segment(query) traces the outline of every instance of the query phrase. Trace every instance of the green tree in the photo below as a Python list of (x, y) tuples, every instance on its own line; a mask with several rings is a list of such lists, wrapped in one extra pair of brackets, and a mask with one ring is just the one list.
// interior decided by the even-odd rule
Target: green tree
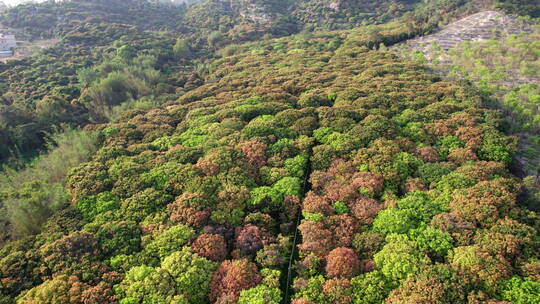
[(425, 266), (429, 264), (430, 262), (429, 258), (419, 250), (418, 246), (415, 242), (411, 241), (404, 235), (391, 234), (387, 238), (387, 243), (379, 253), (375, 254), (374, 258), (376, 266), (387, 278), (393, 281), (400, 281), (417, 273)]
[(185, 39), (177, 39), (175, 44), (173, 47), (173, 52), (176, 58), (179, 59), (188, 59), (192, 54), (190, 47), (187, 40)]
[(453, 247), (453, 240), (451, 236), (447, 233), (433, 228), (429, 226), (424, 226), (417, 229), (414, 229), (409, 232), (410, 238), (418, 244), (418, 246), (432, 258), (438, 260), (443, 261), (447, 254)]
[(351, 287), (353, 298), (353, 304), (378, 304), (383, 303), (390, 291), (398, 285), (396, 284), (386, 278), (381, 271), (377, 270), (357, 276), (351, 280)]
[(301, 287), (295, 294), (295, 298), (301, 298), (309, 300), (316, 304), (321, 304), (328, 303), (326, 296), (323, 292), (323, 288), (325, 280), (322, 275), (318, 275), (310, 278), (305, 283), (301, 285)]
[(458, 148), (462, 148), (465, 146), (463, 142), (458, 138), (454, 136), (448, 136), (443, 138), (437, 142), (437, 146), (439, 150), (440, 157), (443, 159), (447, 159), (448, 155), (451, 151), (452, 150)]
[(417, 227), (420, 223), (416, 221), (414, 211), (406, 209), (407, 210), (402, 210), (394, 208), (389, 208), (379, 212), (373, 223), (373, 230), (382, 234), (386, 235), (394, 233), (403, 234), (407, 233), (408, 231)]
[[(97, 230), (96, 235), (100, 243), (101, 248), (105, 254), (113, 256), (119, 254), (130, 254), (140, 250), (141, 236), (141, 232), (139, 227), (135, 222), (127, 221), (117, 221), (115, 222), (109, 222), (96, 225)], [(92, 228), (88, 227), (93, 230)]]
[(510, 279), (506, 281), (504, 286), (501, 292), (503, 299), (515, 304), (530, 304), (537, 303), (540, 298), (540, 282), (533, 281), (529, 278), (524, 278), (517, 276), (515, 276)]
[(188, 226), (180, 224), (167, 229), (163, 232), (145, 246), (145, 251), (148, 255), (156, 257), (162, 260), (180, 248), (185, 245), (192, 239), (195, 234), (194, 230)]
[(293, 158), (288, 158), (290, 159), (285, 160), (285, 168), (288, 172), (290, 176), (296, 177), (298, 178), (302, 178), (304, 177), (306, 168), (307, 168), (308, 158), (306, 155), (298, 155)]
[(142, 303), (151, 304), (149, 303), (163, 304), (170, 303), (182, 296), (177, 294), (177, 292), (174, 280), (168, 272), (167, 270), (159, 268), (153, 268), (145, 265), (132, 268), (126, 274), (125, 278), (117, 287), (117, 295), (119, 298), (121, 304)]
[(213, 273), (217, 269), (217, 264), (209, 261), (206, 259), (193, 252), (190, 247), (185, 247), (180, 251), (178, 251), (165, 258), (161, 266), (170, 273), (178, 289), (189, 301), (189, 303), (200, 304), (204, 304), (208, 302), (209, 286)]
[(131, 61), (134, 57), (135, 57), (136, 53), (134, 48), (128, 45), (123, 45), (117, 49), (117, 56), (127, 62)]
[(284, 177), (284, 178), (275, 183), (272, 188), (274, 189), (283, 195), (291, 195), (300, 196), (302, 193), (302, 181), (300, 178), (296, 177)]
[(272, 288), (262, 284), (253, 288), (241, 291), (240, 296), (238, 300), (238, 304), (279, 304), (281, 301), (281, 292), (279, 288)]

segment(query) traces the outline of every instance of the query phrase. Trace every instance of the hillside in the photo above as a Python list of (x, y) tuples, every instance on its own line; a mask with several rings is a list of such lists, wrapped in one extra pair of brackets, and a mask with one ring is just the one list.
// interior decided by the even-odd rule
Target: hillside
[[(531, 32), (531, 26), (524, 21), (497, 11), (484, 11), (466, 17), (441, 28), (435, 33), (413, 39), (407, 40), (404, 47), (409, 51), (414, 52), (419, 51), (425, 54), (428, 59), (438, 59), (439, 61), (445, 59), (436, 56), (439, 50), (447, 51), (454, 48), (459, 44), (466, 42), (474, 42), (490, 40), (497, 40), (513, 34), (518, 34)], [(400, 48), (404, 46), (397, 46)]]
[[(57, 37), (61, 43), (35, 55), (0, 66), (0, 141), (0, 157), (8, 164), (0, 175), (0, 303), (123, 304), (382, 304), (537, 304), (540, 297), (540, 186), (535, 178), (515, 171), (516, 160), (536, 161), (524, 153), (519, 131), (535, 134), (535, 81), (506, 88), (469, 68), (467, 61), (483, 56), (511, 78), (516, 72), (535, 80), (538, 60), (538, 20), (529, 17), (525, 22), (510, 12), (534, 15), (528, 0), (517, 6), (501, 1), (322, 1), (206, 0), (187, 5), (138, 0), (116, 1), (76, 1), (23, 5), (3, 13), (0, 22), (25, 30), (29, 38)], [(505, 55), (517, 49), (524, 68)], [(422, 42), (439, 42), (438, 52), (422, 48)], [(501, 108), (500, 99), (516, 108)], [(501, 34), (492, 35), (500, 23)]]
[(515, 170), (522, 176), (531, 175), (540, 180), (540, 139), (537, 135), (540, 130), (540, 107), (537, 101), (540, 95), (540, 78), (538, 60), (540, 28), (536, 23), (495, 11), (484, 11), (447, 25), (435, 33), (409, 40), (391, 48), (408, 57), (429, 63), (436, 72), (451, 79), (466, 79), (476, 84), (486, 96), (490, 96), (492, 105), (504, 111), (509, 125), (509, 131), (520, 138), (520, 147), (516, 160)]
[[(191, 73), (195, 66), (202, 67), (214, 58), (216, 52), (231, 52), (239, 43), (289, 35), (300, 31), (307, 27), (293, 16), (284, 14), (301, 3), (292, 1), (289, 6), (278, 5), (276, 1), (245, 0), (240, 2), (220, 1), (202, 1), (189, 6), (182, 5), (178, 6), (141, 0), (113, 1), (92, 0), (59, 2), (48, 1), (37, 5), (29, 4), (21, 5), (9, 10), (0, 16), (0, 23), (17, 29), (17, 38), (33, 40), (34, 45), (45, 39), (61, 40), (58, 44), (31, 57), (20, 60), (10, 60), (6, 65), (0, 65), (0, 106), (0, 136), (5, 145), (0, 146), (0, 163), (35, 155), (44, 144), (46, 134), (64, 126), (83, 126), (91, 122), (104, 122), (111, 106), (143, 96), (161, 96), (151, 100), (155, 103), (172, 98), (167, 94), (183, 94), (183, 84), (191, 78), (190, 84), (197, 84), (198, 73)], [(152, 62), (150, 68), (159, 72), (161, 85), (150, 90), (139, 82), (124, 83), (121, 88), (117, 86), (114, 90), (119, 91), (113, 100), (95, 102), (81, 95), (91, 86), (98, 74), (104, 78), (114, 71), (123, 70), (124, 74), (135, 76), (123, 66), (112, 66), (106, 63), (121, 46), (135, 50), (144, 50), (144, 56), (153, 56), (145, 62)], [(405, 39), (432, 24), (428, 18), (414, 26), (410, 21), (393, 39)], [(94, 70), (93, 77), (86, 79), (89, 75), (79, 74), (85, 69)], [(379, 23), (384, 20), (372, 17), (368, 23)], [(343, 15), (327, 16), (328, 23)], [(137, 73), (134, 78), (141, 79), (141, 74)], [(110, 80), (107, 86), (112, 89)]]

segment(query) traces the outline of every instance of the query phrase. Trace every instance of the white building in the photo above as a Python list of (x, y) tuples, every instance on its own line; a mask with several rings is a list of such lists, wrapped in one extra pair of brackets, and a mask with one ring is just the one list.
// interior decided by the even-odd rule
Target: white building
[(14, 35), (2, 34), (0, 34), (0, 58), (7, 57), (9, 57), (13, 55), (13, 49), (17, 46), (16, 42), (15, 37)]

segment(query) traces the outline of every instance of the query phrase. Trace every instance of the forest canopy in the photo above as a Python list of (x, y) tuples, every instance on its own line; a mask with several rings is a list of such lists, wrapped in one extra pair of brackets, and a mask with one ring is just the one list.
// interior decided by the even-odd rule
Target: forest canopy
[[(434, 31), (437, 27), (478, 9), (478, 1), (340, 1), (337, 8), (326, 1), (266, 1), (260, 0), (214, 1), (180, 4), (138, 0), (114, 1), (93, 0), (28, 4), (9, 9), (0, 16), (2, 24), (21, 30), (30, 39), (61, 37), (61, 43), (24, 59), (0, 64), (0, 157), (5, 165), (0, 175), (1, 228), (0, 251), (0, 303), (239, 304), (293, 303), (298, 304), (462, 303), (537, 303), (540, 298), (540, 187), (536, 176), (524, 176), (518, 169), (522, 143), (506, 112), (491, 102), (500, 91), (488, 91), (472, 77), (467, 81), (435, 74), (431, 65), (396, 53), (389, 46)], [(505, 104), (516, 104), (532, 95), (522, 107), (523, 127), (534, 127), (535, 112), (525, 112), (536, 99), (534, 83), (504, 93)], [(534, 1), (521, 1), (519, 6), (498, 1), (489, 8), (530, 15), (527, 21), (534, 23)], [(520, 43), (518, 49), (536, 65), (537, 44)], [(509, 68), (515, 64), (495, 49), (488, 53)], [(525, 38), (511, 35), (497, 45), (504, 46)], [(476, 56), (486, 50), (469, 46), (466, 53)]]

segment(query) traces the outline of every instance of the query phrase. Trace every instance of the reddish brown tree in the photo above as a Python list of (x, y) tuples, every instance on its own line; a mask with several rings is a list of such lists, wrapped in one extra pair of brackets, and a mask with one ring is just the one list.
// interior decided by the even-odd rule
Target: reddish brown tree
[(213, 261), (223, 261), (227, 256), (227, 248), (224, 237), (218, 234), (201, 234), (193, 243), (191, 247), (196, 253)]
[(199, 227), (205, 224), (210, 214), (209, 208), (205, 208), (206, 203), (206, 199), (203, 194), (185, 192), (179, 198), (167, 206), (170, 215), (169, 218), (173, 223), (177, 223), (188, 224), (194, 227)]
[(219, 163), (217, 163), (207, 158), (202, 157), (201, 156), (194, 167), (202, 172), (204, 175), (209, 176), (214, 176), (218, 174), (220, 170), (220, 168)]
[(245, 259), (240, 260), (229, 260), (222, 262), (214, 274), (210, 286), (210, 293), (209, 297), (212, 302), (225, 303), (224, 300), (229, 299), (236, 301), (241, 291), (247, 289), (254, 287), (261, 282), (262, 278), (257, 269), (257, 266)]
[(423, 183), (421, 178), (415, 178), (409, 177), (402, 183), (401, 188), (404, 194), (405, 193), (416, 191), (426, 191), (427, 189), (425, 184)]
[(203, 228), (203, 233), (210, 234), (218, 234), (223, 236), (227, 243), (228, 247), (232, 247), (233, 243), (234, 245), (234, 240), (235, 230), (234, 228), (227, 225), (208, 225)]
[(336, 215), (326, 218), (325, 221), (329, 226), (330, 224), (330, 229), (333, 233), (335, 238), (335, 246), (344, 247), (350, 247), (355, 233), (356, 233), (358, 226), (356, 220), (348, 214), (343, 214), (341, 215)]
[(468, 295), (467, 302), (469, 304), (512, 304), (511, 302), (498, 300), (491, 298), (485, 293), (481, 291), (477, 292), (475, 292)]
[(475, 161), (478, 160), (476, 153), (469, 148), (457, 148), (451, 150), (448, 156), (448, 160), (454, 163), (459, 164), (463, 164), (471, 161)]
[(117, 303), (116, 295), (115, 297), (113, 287), (110, 283), (103, 282), (99, 282), (96, 286), (93, 286), (83, 291), (81, 295), (81, 303), (86, 304), (90, 304), (111, 303)]
[(333, 182), (325, 186), (324, 191), (325, 195), (333, 202), (339, 201), (347, 203), (352, 201), (356, 199), (356, 198), (360, 196), (359, 189), (349, 182), (343, 183)]
[(303, 242), (298, 247), (306, 253), (313, 253), (320, 257), (325, 257), (330, 250), (335, 246), (333, 242), (335, 235), (328, 229), (327, 229), (323, 223), (311, 221), (304, 220), (298, 227), (302, 234)]
[(521, 272), (523, 276), (529, 277), (533, 280), (536, 281), (540, 281), (540, 261), (533, 261), (525, 263), (522, 267), (521, 265)]
[(341, 247), (333, 250), (329, 253), (326, 259), (326, 272), (328, 277), (331, 278), (339, 277), (342, 278), (351, 278), (359, 273), (360, 262), (357, 255), (353, 250), (348, 248)]
[(431, 224), (434, 228), (441, 230), (450, 234), (456, 242), (456, 245), (461, 246), (469, 245), (474, 241), (475, 228), (476, 228), (474, 223), (466, 220), (459, 216), (453, 213), (442, 213), (437, 215), (432, 219)]
[(360, 271), (361, 273), (365, 273), (370, 272), (375, 270), (375, 263), (373, 259), (362, 259), (364, 260), (360, 260)]
[(517, 186), (515, 182), (508, 179), (500, 178), (495, 180), (481, 182), (474, 186), (466, 190), (454, 194), (454, 198), (449, 205), (451, 211), (457, 215), (465, 219), (473, 222), (483, 227), (489, 227), (504, 215), (509, 214), (510, 210), (516, 206)]
[(236, 238), (235, 245), (236, 249), (240, 250), (240, 254), (243, 256), (247, 255), (254, 254), (266, 244), (272, 240), (272, 236), (266, 231), (264, 229), (254, 225), (249, 224), (244, 226), (236, 228)]
[(299, 298), (301, 299), (293, 299), (291, 303), (294, 304), (316, 304), (314, 303), (313, 302), (303, 298)]
[(334, 278), (325, 282), (323, 286), (323, 292), (329, 300), (333, 303), (347, 304), (351, 304), (352, 300), (350, 286), (350, 280), (343, 278)]
[(312, 187), (313, 191), (320, 193), (323, 189), (325, 185), (334, 180), (335, 179), (331, 176), (325, 171), (313, 171), (309, 178), (309, 181)]
[(471, 127), (463, 126), (465, 127), (461, 127), (456, 130), (455, 135), (463, 142), (464, 142), (467, 147), (471, 149), (476, 149), (482, 144), (483, 132), (482, 130), (476, 127)]
[(379, 196), (384, 188), (384, 179), (379, 175), (369, 172), (356, 172), (352, 177), (350, 183), (358, 190), (362, 192), (371, 196)]
[(351, 212), (354, 216), (359, 222), (360, 224), (365, 225), (370, 225), (373, 221), (379, 211), (383, 209), (383, 205), (378, 202), (375, 199), (363, 196), (361, 196), (351, 204)]
[(439, 154), (436, 148), (429, 146), (424, 146), (426, 147), (421, 147), (417, 148), (416, 153), (416, 154), (419, 158), (425, 162), (435, 162), (439, 161)]
[(494, 292), (496, 290), (501, 287), (502, 282), (511, 277), (513, 270), (510, 261), (501, 255), (491, 253), (486, 249), (477, 245), (471, 245), (473, 246), (456, 247), (454, 251), (451, 263), (455, 270), (469, 277), (473, 280), (483, 284), (486, 291)]
[(265, 143), (255, 140), (252, 140), (240, 143), (240, 148), (245, 158), (249, 165), (254, 167), (259, 168), (265, 165), (267, 160), (266, 153), (267, 149), (267, 145)]
[(350, 182), (352, 176), (355, 172), (356, 171), (355, 167), (351, 161), (347, 161), (342, 159), (337, 159), (333, 161), (331, 166), (327, 171), (330, 176), (334, 177), (334, 179), (341, 183)]
[(302, 211), (310, 213), (320, 213), (324, 215), (329, 215), (333, 213), (334, 209), (331, 203), (332, 203), (327, 197), (315, 194), (315, 193), (311, 191), (307, 193), (307, 194), (303, 202), (303, 207)]
[(484, 248), (492, 254), (497, 255), (501, 255), (511, 259), (518, 257), (524, 248), (532, 248), (536, 233), (535, 229), (529, 226), (520, 223), (515, 220), (508, 218), (500, 220), (488, 230), (478, 230), (476, 236), (476, 243)]
[(474, 179), (478, 182), (491, 180), (495, 176), (507, 176), (508, 172), (506, 168), (503, 164), (499, 162), (489, 161), (479, 161), (477, 162), (467, 163), (456, 169), (456, 172), (463, 174), (469, 177)]
[(426, 269), (417, 275), (407, 278), (400, 287), (392, 291), (388, 298), (386, 303), (398, 304), (417, 304), (448, 303), (464, 303), (467, 293), (465, 287), (464, 280), (453, 271), (446, 265), (437, 265)]
[(385, 237), (382, 235), (372, 231), (366, 231), (358, 233), (354, 236), (353, 242), (353, 246), (356, 250), (361, 256), (363, 258), (373, 258), (373, 255), (382, 249), (385, 244)]
[(93, 234), (85, 231), (77, 231), (63, 237), (51, 243), (45, 243), (39, 250), (43, 261), (50, 271), (62, 273), (60, 272), (80, 274), (88, 271), (88, 268), (94, 268), (95, 271), (99, 271), (96, 266), (100, 263), (93, 263), (100, 257), (101, 253), (97, 237)]

